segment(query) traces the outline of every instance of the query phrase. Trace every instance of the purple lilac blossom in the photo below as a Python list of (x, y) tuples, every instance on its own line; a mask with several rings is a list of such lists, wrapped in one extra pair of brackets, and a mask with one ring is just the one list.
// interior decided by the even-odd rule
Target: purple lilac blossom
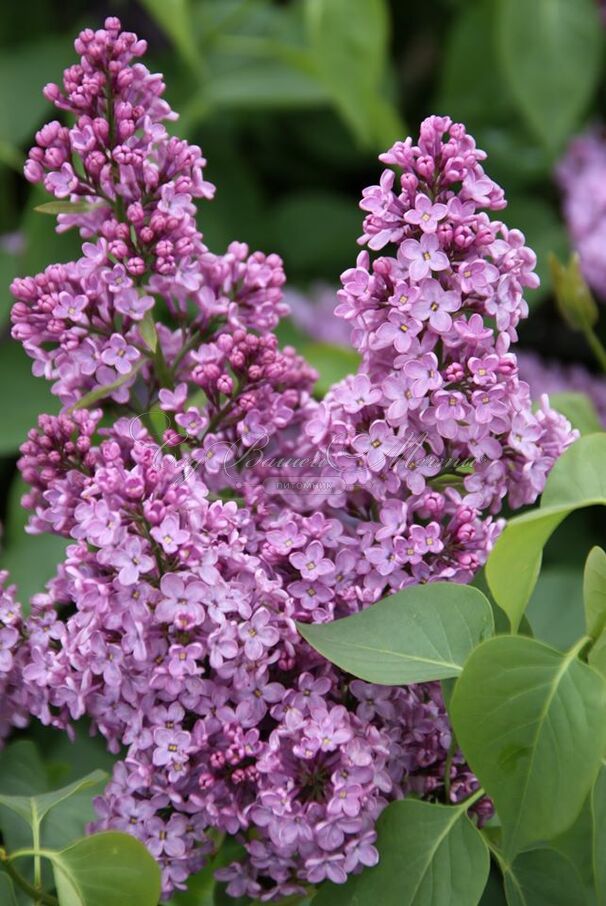
[[(565, 392), (583, 393), (591, 399), (602, 422), (606, 426), (606, 378), (590, 372), (583, 363), (564, 363), (543, 358), (539, 353), (524, 348), (516, 353), (520, 380), (528, 384), (532, 401), (540, 400), (541, 396)], [(309, 295), (292, 291), (285, 294), (291, 305), (291, 315), (296, 324), (314, 340), (332, 343), (345, 347), (349, 346), (350, 328), (342, 319), (333, 319), (338, 329), (325, 330), (338, 303), (336, 289), (324, 285), (311, 288)], [(380, 394), (379, 390), (371, 385), (370, 380), (365, 374), (358, 374), (352, 387), (353, 393), (345, 385), (335, 388), (335, 397), (347, 412), (355, 412), (362, 408), (359, 401), (363, 395), (358, 391), (364, 386), (364, 394)], [(395, 419), (404, 414), (409, 408), (405, 400), (404, 384), (398, 376), (386, 382), (385, 393), (388, 398), (393, 400), (393, 408), (387, 412)], [(480, 383), (481, 373), (489, 357), (491, 364), (497, 364), (498, 358), (494, 356), (470, 359), (469, 366), (475, 383)], [(350, 410), (347, 405), (355, 407)]]
[(556, 177), (563, 194), (563, 208), (572, 246), (579, 254), (582, 272), (586, 280), (599, 296), (606, 299), (606, 264), (604, 256), (604, 247), (606, 243), (606, 136), (603, 128), (593, 128), (573, 140), (556, 170)]
[[(373, 252), (393, 246), (373, 261), (365, 250), (344, 277), (337, 313), (349, 326), (363, 365), (318, 403), (310, 396), (315, 374), (291, 348), (280, 350), (272, 330), (284, 313), (282, 262), (233, 242), (223, 256), (209, 253), (195, 224), (194, 198), (211, 197), (200, 150), (168, 135), (161, 121), (175, 117), (162, 99), (164, 83), (137, 61), (146, 45), (109, 18), (103, 30), (82, 32), (75, 44), (82, 61), (64, 74), (64, 89), (47, 85), (46, 97), (77, 118), (72, 128), (54, 122), (40, 130), (25, 173), (60, 198), (87, 202), (92, 209), (60, 215), (60, 228), (79, 227), (83, 240), (83, 258), (14, 282), (13, 331), (65, 405), (61, 416), (42, 416), (21, 449), (20, 470), (30, 489), (24, 498), (32, 532), (54, 532), (71, 540), (65, 558), (23, 625), (10, 588), (3, 592), (0, 628), (7, 629), (0, 672), (5, 711), (19, 727), (27, 714), (67, 732), (85, 714), (118, 758), (111, 782), (97, 802), (97, 828), (120, 828), (138, 836), (159, 861), (167, 897), (203, 865), (214, 847), (209, 830), (235, 835), (246, 856), (220, 872), (230, 895), (269, 900), (300, 893), (326, 879), (339, 882), (377, 861), (375, 821), (387, 802), (409, 794), (441, 801), (451, 734), (438, 683), (391, 689), (353, 680), (312, 651), (296, 632), (295, 620), (322, 622), (358, 611), (405, 585), (441, 579), (467, 582), (484, 561), (502, 524), (495, 517), (505, 496), (513, 506), (534, 501), (554, 460), (576, 436), (545, 402), (534, 416), (510, 346), (526, 310), (522, 287), (536, 285), (533, 256), (520, 233), (490, 219), (480, 208), (502, 209), (504, 195), (480, 167), (483, 156), (462, 126), (434, 116), (422, 124), (419, 145), (399, 141), (381, 160), (402, 167), (398, 185), (391, 169), (363, 196), (364, 240)], [(320, 502), (301, 493), (291, 507), (271, 481), (292, 454), (314, 454), (332, 447), (319, 473), (342, 479)], [(459, 802), (478, 785), (458, 752), (450, 766), (450, 799)], [(492, 812), (485, 798), (474, 807), (479, 821)], [(128, 417), (144, 408), (154, 410), (148, 419)], [(91, 390), (99, 409), (85, 407)], [(168, 426), (155, 432), (163, 412)]]
[(521, 378), (529, 385), (532, 398), (539, 399), (542, 393), (553, 394), (563, 392), (572, 392), (585, 394), (593, 403), (602, 423), (606, 426), (606, 377), (592, 373), (583, 364), (575, 363), (565, 364), (544, 359), (534, 352), (524, 350), (517, 353)]

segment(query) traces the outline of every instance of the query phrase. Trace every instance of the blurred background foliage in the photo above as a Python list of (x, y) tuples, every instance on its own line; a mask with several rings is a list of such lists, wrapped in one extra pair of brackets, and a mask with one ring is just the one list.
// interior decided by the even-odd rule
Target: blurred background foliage
[[(234, 238), (283, 256), (290, 284), (305, 291), (317, 280), (335, 285), (342, 270), (354, 262), (362, 217), (357, 205), (362, 187), (376, 182), (381, 168), (375, 157), (396, 139), (416, 134), (420, 120), (431, 113), (447, 114), (464, 122), (488, 155), (488, 170), (504, 187), (510, 204), (503, 219), (522, 230), (537, 253), (542, 286), (528, 295), (533, 315), (521, 331), (520, 344), (562, 361), (592, 361), (581, 336), (570, 332), (557, 315), (552, 298), (547, 257), (551, 250), (563, 258), (570, 252), (552, 169), (572, 137), (604, 114), (604, 30), (595, 0), (346, 0), (108, 0), (31, 0), (4, 4), (0, 25), (0, 452), (0, 520), (4, 525), (0, 568), (10, 568), (25, 600), (49, 578), (65, 544), (56, 538), (26, 536), (19, 500), (23, 490), (15, 468), (18, 447), (39, 412), (58, 410), (45, 381), (32, 377), (29, 361), (9, 338), (10, 279), (79, 254), (78, 236), (54, 234), (54, 219), (33, 211), (46, 198), (22, 179), (21, 166), (36, 129), (53, 114), (40, 89), (75, 60), (71, 41), (81, 27), (100, 27), (106, 15), (115, 15), (149, 42), (149, 65), (166, 74), (168, 101), (182, 115), (172, 130), (201, 145), (209, 161), (207, 175), (219, 188), (214, 202), (200, 204), (199, 222), (209, 248), (219, 252)], [(546, 549), (546, 566), (529, 613), (537, 632), (560, 646), (579, 633), (565, 621), (571, 601), (582, 592), (579, 565), (600, 529), (597, 516), (589, 511), (572, 518)], [(282, 340), (300, 345), (321, 369), (321, 390), (352, 368), (352, 352), (319, 346), (288, 322), (282, 329)], [(99, 758), (81, 740), (69, 756), (60, 741), (39, 730), (34, 731), (54, 757), (96, 766)]]

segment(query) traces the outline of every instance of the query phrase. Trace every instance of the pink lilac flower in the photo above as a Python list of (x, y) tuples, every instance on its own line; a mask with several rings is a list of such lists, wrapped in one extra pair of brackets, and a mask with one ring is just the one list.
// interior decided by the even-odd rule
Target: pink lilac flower
[[(361, 369), (317, 403), (311, 394), (316, 375), (290, 347), (281, 350), (272, 329), (286, 312), (281, 293), (284, 277), (280, 260), (233, 242), (222, 256), (208, 251), (197, 228), (195, 201), (212, 195), (200, 149), (169, 135), (163, 123), (175, 117), (163, 98), (164, 84), (139, 61), (146, 45), (111, 18), (102, 30), (82, 32), (75, 44), (81, 61), (44, 90), (49, 101), (75, 116), (73, 127), (54, 122), (39, 131), (26, 168), (27, 178), (90, 208), (59, 216), (60, 228), (78, 227), (83, 240), (81, 259), (14, 282), (13, 333), (33, 359), (35, 373), (50, 379), (65, 408), (60, 416), (42, 416), (22, 447), (19, 467), (28, 487), (29, 531), (57, 533), (69, 542), (64, 560), (24, 622), (10, 587), (0, 593), (2, 733), (32, 717), (65, 731), (85, 714), (116, 757), (113, 776), (97, 803), (96, 830), (117, 827), (138, 836), (161, 864), (165, 899), (206, 863), (217, 835), (232, 835), (244, 853), (217, 873), (231, 895), (266, 900), (302, 895), (326, 878), (339, 883), (377, 861), (375, 822), (386, 804), (407, 794), (443, 802), (445, 764), (451, 764), (450, 800), (459, 801), (479, 785), (459, 753), (449, 760), (451, 734), (439, 684), (380, 688), (351, 679), (310, 649), (296, 630), (296, 620), (319, 623), (355, 613), (407, 585), (441, 579), (467, 583), (484, 561), (503, 524), (495, 518), (505, 497), (512, 507), (535, 500), (555, 459), (576, 435), (545, 401), (534, 414), (510, 346), (527, 311), (522, 289), (535, 285), (534, 260), (520, 233), (487, 216), (504, 205), (503, 193), (480, 166), (485, 157), (462, 126), (435, 116), (423, 122), (418, 142), (398, 142), (381, 158), (390, 168), (363, 195), (364, 237), (369, 248), (344, 275), (337, 308), (361, 357)], [(279, 480), (286, 468), (330, 482), (320, 498), (303, 486), (286, 507)], [(417, 322), (409, 345), (394, 341), (406, 317)], [(82, 404), (92, 390), (102, 407), (91, 412)], [(150, 409), (143, 418), (131, 418), (139, 399)], [(492, 805), (484, 799), (475, 807), (481, 821)], [(467, 469), (450, 479), (461, 459)]]
[(606, 239), (606, 191), (604, 177), (606, 170), (606, 140), (603, 127), (595, 127), (573, 139), (566, 153), (556, 168), (556, 178), (563, 195), (563, 210), (572, 245), (579, 254), (582, 271), (588, 283), (602, 297), (606, 297), (606, 267), (604, 260), (603, 250)]
[(450, 268), (450, 263), (446, 255), (440, 249), (440, 244), (437, 236), (424, 234), (419, 240), (408, 239), (403, 242), (399, 252), (403, 263), (407, 263), (409, 276), (415, 282), (430, 276), (432, 271), (442, 271)]

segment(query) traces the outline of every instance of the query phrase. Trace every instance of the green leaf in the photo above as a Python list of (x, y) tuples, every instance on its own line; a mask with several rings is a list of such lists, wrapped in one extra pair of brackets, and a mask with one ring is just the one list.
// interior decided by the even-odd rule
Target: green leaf
[(498, 539), (486, 565), (486, 578), (496, 602), (508, 613), (514, 632), (517, 628), (538, 578), (543, 547), (557, 526), (574, 510), (589, 506), (606, 503), (606, 472), (603, 467), (606, 456), (606, 433), (585, 435), (571, 446), (556, 463), (548, 478), (539, 508), (509, 520), (503, 533)]
[(590, 0), (499, 0), (497, 24), (501, 62), (512, 93), (521, 111), (536, 134), (551, 151), (557, 152), (575, 128), (596, 87), (600, 76), (603, 41), (603, 29), (597, 5)]
[[(356, 238), (359, 234), (359, 213), (349, 199), (337, 192), (316, 190), (291, 193), (271, 209), (271, 245), (285, 260), (287, 272), (296, 272), (298, 279), (309, 278), (316, 280), (323, 278), (333, 280), (335, 272), (346, 267), (356, 255)], [(337, 301), (335, 292), (335, 307)]]
[(571, 423), (572, 427), (577, 428), (582, 435), (603, 431), (603, 425), (593, 402), (585, 393), (571, 392), (563, 392), (548, 395), (551, 407), (565, 416)]
[[(36, 593), (42, 591), (47, 581), (56, 574), (57, 565), (64, 557), (68, 539), (47, 533), (34, 535), (26, 533), (25, 528), (30, 513), (21, 506), (21, 499), (28, 487), (17, 472), (9, 489), (4, 541), (6, 546), (0, 552), (0, 568), (8, 570), (12, 581), (17, 585), (19, 598), (26, 612), (29, 600)], [(36, 562), (36, 569), (32, 570), (31, 565)]]
[(604, 676), (606, 677), (606, 632), (603, 632), (596, 641), (589, 651), (588, 656), (588, 661), (590, 665)]
[(10, 284), (19, 271), (19, 260), (18, 256), (8, 249), (0, 246), (0, 330), (8, 318), (13, 301), (9, 289)]
[(349, 879), (344, 885), (324, 884), (313, 901), (313, 906), (366, 906), (372, 904), (389, 906), (475, 906), (479, 901), (489, 873), (489, 853), (484, 839), (466, 815), (466, 806), (446, 806), (408, 799), (392, 803), (382, 813), (377, 824), (380, 859), (377, 866)]
[(579, 252), (573, 252), (565, 262), (560, 261), (556, 254), (550, 253), (549, 260), (552, 282), (557, 310), (565, 323), (572, 329), (586, 333), (590, 341), (593, 335), (590, 329), (596, 325), (599, 319), (599, 310), (598, 305), (582, 273)]
[(17, 906), (17, 901), (13, 884), (9, 876), (5, 872), (0, 872), (0, 903), (4, 906)]
[(576, 821), (562, 834), (549, 841), (548, 848), (552, 849), (566, 857), (574, 866), (588, 894), (593, 888), (593, 864), (592, 860), (593, 838), (593, 821), (591, 809), (591, 792), (586, 800)]
[(200, 55), (197, 46), (193, 27), (189, 0), (141, 0), (142, 5), (169, 37), (187, 64), (197, 73), (201, 70)]
[(593, 862), (595, 890), (599, 904), (606, 902), (606, 764), (602, 766), (593, 788), (591, 798), (591, 810), (593, 826)]
[[(398, 120), (398, 115), (381, 92), (385, 62), (388, 57), (388, 46), (390, 24), (387, 4), (382, 0), (305, 0), (307, 34), (318, 76), (325, 86), (341, 115), (362, 144), (383, 148), (391, 144), (395, 137), (394, 130), (402, 136), (405, 130)], [(381, 114), (377, 118), (377, 103), (380, 99)]]
[(94, 209), (94, 205), (84, 201), (73, 202), (68, 200), (59, 200), (40, 204), (33, 208), (35, 212), (51, 215), (66, 214), (71, 214), (83, 212), (88, 212)]
[(481, 592), (472, 587), (442, 582), (412, 586), (386, 598), (360, 613), (326, 624), (297, 624), (300, 634), (319, 652), (344, 670), (370, 682), (389, 685), (407, 684), (448, 678), (459, 674), (468, 655), (480, 641), (492, 635), (494, 628), (491, 606)]
[(606, 683), (600, 675), (577, 659), (575, 650), (565, 655), (538, 641), (522, 637), (500, 637), (482, 643), (471, 655), (458, 681), (451, 701), (450, 714), (456, 736), (471, 768), (494, 801), (504, 832), (504, 853), (508, 859), (530, 845), (563, 832), (577, 817), (598, 770), (606, 742)]
[(25, 205), (21, 228), (25, 238), (25, 248), (21, 265), (21, 272), (29, 274), (34, 274), (44, 269), (50, 261), (63, 262), (71, 260), (77, 260), (81, 255), (81, 242), (77, 230), (72, 230), (62, 233), (56, 233), (56, 224), (50, 217), (40, 217), (35, 208), (48, 201), (48, 193), (39, 185), (33, 185)]
[(226, 71), (214, 74), (210, 83), (206, 110), (201, 113), (207, 112), (213, 107), (241, 109), (313, 107), (327, 103), (327, 95), (322, 85), (306, 72), (293, 67), (280, 60), (269, 59), (246, 61)]
[(70, 797), (85, 790), (98, 786), (107, 779), (107, 775), (101, 771), (95, 771), (89, 775), (61, 789), (32, 796), (23, 796), (0, 794), (0, 804), (9, 809), (22, 818), (31, 826), (40, 825), (47, 813)]
[(48, 382), (42, 378), (32, 376), (32, 362), (16, 342), (8, 341), (0, 345), (0, 386), (3, 390), (0, 402), (2, 406), (2, 430), (0, 434), (0, 455), (13, 455), (25, 440), (28, 430), (36, 425), (37, 417), (41, 412), (54, 413), (58, 412), (60, 407), (59, 400), (51, 395)]
[[(69, 539), (49, 534), (31, 535), (23, 532), (19, 537), (9, 543), (0, 553), (0, 568), (9, 571), (11, 581), (17, 585), (19, 599), (27, 612), (29, 601), (33, 595), (44, 590), (45, 585), (56, 573), (58, 563), (64, 558)], [(36, 568), (32, 569), (33, 562)]]
[(146, 358), (141, 358), (128, 373), (119, 375), (115, 380), (106, 385), (95, 388), (77, 401), (71, 408), (76, 409), (87, 408), (104, 399), (109, 396), (122, 386), (132, 379), (136, 375), (146, 362)]
[(585, 564), (583, 586), (583, 591), (587, 632), (595, 639), (602, 633), (606, 625), (606, 554), (602, 548), (596, 546), (590, 551)]
[(504, 872), (504, 880), (508, 906), (573, 906), (582, 906), (586, 901), (585, 892), (577, 870), (571, 861), (560, 853), (552, 849), (544, 848), (521, 853)]
[(566, 257), (569, 253), (569, 245), (565, 228), (554, 207), (540, 198), (531, 197), (527, 195), (509, 196), (506, 211), (501, 213), (506, 223), (519, 229), (525, 234), (527, 244), (537, 255), (536, 271), (541, 281), (539, 288), (525, 292), (525, 296), (531, 307), (541, 301), (550, 294), (552, 287), (551, 273), (549, 263), (549, 253), (556, 253), (558, 257)]
[(534, 637), (560, 650), (568, 650), (585, 632), (583, 614), (581, 581), (578, 570), (564, 566), (546, 566), (541, 572), (526, 613), (532, 627)]
[(492, 866), (488, 880), (480, 901), (479, 906), (507, 906), (504, 892), (502, 879), (500, 873)]
[[(440, 70), (440, 83), (435, 108), (469, 124), (470, 129), (487, 118), (493, 124), (500, 119), (511, 115), (512, 101), (498, 67), (494, 65), (495, 49), (494, 37), (496, 33), (495, 23), (496, 5), (494, 0), (477, 0), (461, 5), (453, 25), (447, 30), (444, 60)], [(478, 72), (482, 72), (482, 78), (478, 80)]]
[[(66, 64), (70, 63), (73, 53), (69, 38), (53, 36), (15, 47), (4, 47), (0, 64), (0, 140), (14, 146), (31, 139), (43, 116), (50, 111), (49, 103), (43, 96), (41, 88), (44, 79), (58, 79)], [(18, 86), (18, 97), (15, 91)]]
[(59, 852), (46, 850), (43, 854), (52, 860), (58, 896), (61, 906), (152, 906), (157, 906), (161, 891), (161, 881), (160, 868), (143, 844), (130, 835), (116, 832), (106, 832), (83, 838), (71, 846)]
[(359, 354), (352, 349), (324, 343), (304, 343), (299, 350), (301, 354), (311, 366), (317, 370), (319, 375), (315, 385), (315, 392), (318, 397), (323, 397), (333, 385), (351, 374), (355, 374), (359, 365)]
[(0, 794), (20, 796), (27, 796), (38, 793), (44, 793), (48, 791), (48, 784), (44, 764), (34, 743), (30, 740), (18, 740), (11, 743), (0, 752)]
[[(61, 801), (56, 802), (41, 822), (41, 842), (44, 847), (58, 849), (64, 847), (84, 833), (87, 826), (95, 817), (91, 799), (99, 792), (107, 774), (97, 770), (98, 786), (81, 785), (81, 777), (86, 772), (102, 766), (110, 772), (114, 759), (100, 745), (101, 739), (82, 738), (82, 731), (73, 744), (64, 735), (46, 728), (33, 727), (30, 731), (40, 737), (39, 748), (29, 740), (10, 743), (0, 756), (0, 792), (29, 798), (46, 794), (57, 797), (57, 792), (51, 792), (58, 784), (59, 769), (62, 783), (67, 778), (76, 778), (68, 798), (64, 798), (66, 791), (65, 787), (60, 791)], [(15, 819), (15, 814), (0, 805), (0, 825), (8, 851), (30, 846), (31, 832), (26, 816), (22, 821)], [(45, 761), (40, 758), (39, 751), (44, 751)]]
[(147, 311), (144, 317), (139, 324), (139, 332), (147, 348), (153, 353), (156, 351), (158, 342), (157, 332), (152, 308)]

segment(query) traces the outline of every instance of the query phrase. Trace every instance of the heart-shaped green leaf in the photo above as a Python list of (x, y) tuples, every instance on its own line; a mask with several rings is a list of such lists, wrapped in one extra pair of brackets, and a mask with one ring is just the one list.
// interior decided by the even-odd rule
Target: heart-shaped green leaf
[(551, 151), (557, 151), (571, 133), (597, 85), (599, 79), (603, 44), (602, 27), (597, 6), (592, 0), (500, 0), (497, 4), (499, 49), (504, 72), (521, 111), (537, 135)]
[(20, 816), (32, 826), (39, 825), (47, 813), (56, 806), (75, 794), (99, 785), (105, 782), (107, 775), (102, 771), (96, 770), (87, 776), (61, 789), (33, 796), (16, 796), (0, 794), (0, 805), (4, 806)]
[(471, 767), (494, 802), (503, 826), (503, 851), (509, 861), (524, 848), (563, 832), (576, 819), (597, 773), (606, 744), (606, 682), (597, 672), (578, 660), (575, 649), (565, 655), (534, 639), (501, 636), (487, 641), (474, 650), (457, 682), (450, 706), (450, 713), (455, 734)]
[(317, 651), (346, 671), (371, 682), (390, 685), (414, 683), (458, 676), (470, 651), (481, 641), (493, 634), (494, 625), (490, 604), (478, 589), (458, 584), (436, 582), (407, 588), (354, 615), (326, 624), (298, 624), (299, 632)]
[(17, 901), (13, 884), (11, 879), (5, 872), (0, 872), (0, 903), (3, 906), (17, 906)]
[(44, 855), (52, 861), (57, 892), (61, 906), (144, 906), (157, 906), (161, 891), (161, 879), (160, 868), (143, 844), (130, 835), (116, 832), (106, 832), (83, 838), (60, 852), (45, 851)]
[(508, 906), (573, 906), (582, 906), (586, 901), (585, 892), (578, 873), (571, 861), (561, 853), (552, 849), (544, 848), (521, 853), (504, 872), (504, 880)]
[(540, 568), (543, 547), (555, 529), (574, 510), (594, 505), (606, 505), (606, 471), (603, 466), (606, 456), (606, 433), (587, 435), (578, 440), (556, 463), (548, 478), (539, 508), (510, 520), (488, 559), (485, 572), (490, 589), (496, 601), (508, 613), (513, 631), (517, 630), (537, 580)]
[(583, 588), (586, 624), (588, 633), (596, 640), (606, 627), (606, 554), (602, 548), (596, 546), (590, 551), (585, 566)]
[(489, 866), (488, 848), (482, 836), (467, 816), (465, 806), (446, 806), (408, 799), (390, 804), (381, 815), (377, 824), (380, 859), (378, 865), (350, 878), (344, 885), (325, 884), (313, 900), (313, 906), (366, 906), (372, 904), (389, 906), (477, 906), (487, 881)]
[(606, 903), (606, 765), (602, 765), (600, 772), (593, 787), (591, 799), (591, 809), (593, 824), (593, 855), (594, 883), (598, 903)]

